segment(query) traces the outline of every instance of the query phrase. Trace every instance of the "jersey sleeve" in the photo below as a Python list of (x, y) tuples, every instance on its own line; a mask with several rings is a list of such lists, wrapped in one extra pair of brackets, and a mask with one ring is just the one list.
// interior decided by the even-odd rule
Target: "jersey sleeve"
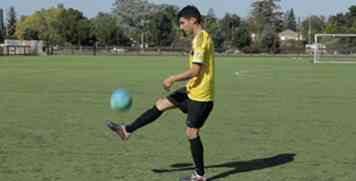
[(207, 41), (206, 41), (203, 33), (200, 33), (196, 39), (193, 44), (193, 56), (192, 63), (203, 64), (205, 62), (205, 58), (207, 43)]

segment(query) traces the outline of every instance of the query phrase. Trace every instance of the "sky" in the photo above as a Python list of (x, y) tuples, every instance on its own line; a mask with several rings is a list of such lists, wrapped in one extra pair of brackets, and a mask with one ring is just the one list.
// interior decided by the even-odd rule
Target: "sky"
[[(78, 9), (84, 13), (84, 15), (90, 18), (96, 16), (98, 12), (111, 12), (114, 0), (0, 0), (0, 8), (7, 9), (11, 6), (15, 6), (18, 15), (30, 15), (34, 11), (54, 6), (62, 2), (66, 8), (73, 8)], [(293, 8), (297, 16), (304, 17), (312, 15), (322, 15), (327, 16), (342, 12), (346, 12), (351, 5), (356, 5), (356, 0), (281, 0), (280, 4), (283, 11)], [(255, 0), (149, 0), (149, 1), (160, 5), (161, 3), (178, 5), (180, 7), (190, 4), (197, 6), (201, 10), (202, 14), (206, 14), (209, 8), (213, 8), (215, 13), (219, 17), (223, 17), (226, 12), (233, 13), (243, 17), (248, 16), (251, 10), (250, 5)]]

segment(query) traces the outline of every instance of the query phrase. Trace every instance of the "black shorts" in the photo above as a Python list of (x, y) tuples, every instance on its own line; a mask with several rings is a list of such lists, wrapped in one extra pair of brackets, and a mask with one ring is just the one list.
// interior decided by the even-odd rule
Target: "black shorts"
[(167, 97), (168, 100), (173, 104), (179, 108), (182, 112), (187, 114), (187, 118), (186, 123), (189, 128), (197, 128), (197, 129), (201, 128), (204, 124), (213, 108), (213, 101), (205, 102), (201, 102), (192, 100), (188, 97), (187, 92), (185, 87), (178, 89)]

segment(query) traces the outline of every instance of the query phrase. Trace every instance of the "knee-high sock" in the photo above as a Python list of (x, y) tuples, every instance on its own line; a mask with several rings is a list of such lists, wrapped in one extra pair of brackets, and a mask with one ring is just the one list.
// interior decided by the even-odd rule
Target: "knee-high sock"
[(128, 125), (126, 125), (126, 131), (130, 133), (131, 133), (140, 128), (143, 127), (148, 124), (151, 123), (157, 119), (161, 116), (163, 112), (159, 110), (158, 109), (155, 105), (154, 107), (150, 109), (145, 112), (132, 123)]
[(200, 176), (203, 176), (205, 173), (204, 168), (204, 164), (203, 151), (204, 153), (203, 145), (199, 136), (197, 138), (189, 140), (190, 142), (191, 147), (191, 151), (194, 163), (195, 163), (196, 171)]

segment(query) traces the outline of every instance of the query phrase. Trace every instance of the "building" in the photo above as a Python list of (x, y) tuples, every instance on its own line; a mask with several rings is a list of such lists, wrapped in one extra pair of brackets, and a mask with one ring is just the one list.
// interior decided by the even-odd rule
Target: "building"
[(284, 31), (280, 33), (279, 32), (279, 37), (281, 41), (294, 40), (299, 41), (304, 40), (303, 36), (300, 34), (294, 31), (290, 30), (286, 30)]
[(5, 55), (42, 55), (44, 54), (43, 49), (43, 45), (44, 47), (43, 41), (31, 40), (6, 40), (5, 39), (4, 44), (0, 44), (0, 54)]

